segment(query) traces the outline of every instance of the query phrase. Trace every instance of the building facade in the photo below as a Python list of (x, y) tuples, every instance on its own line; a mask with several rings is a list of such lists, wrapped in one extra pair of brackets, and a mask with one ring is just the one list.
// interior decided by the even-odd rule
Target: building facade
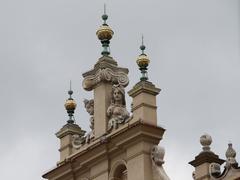
[[(83, 88), (87, 91), (93, 91), (93, 98), (88, 100), (84, 99), (84, 105), (89, 115), (89, 122), (91, 131), (87, 133), (78, 125), (74, 122), (74, 111), (76, 107), (76, 103), (72, 97), (73, 92), (70, 87), (69, 93), (69, 98), (66, 100), (65, 107), (69, 116), (69, 121), (55, 134), (60, 140), (60, 158), (55, 168), (44, 174), (43, 178), (50, 180), (170, 180), (163, 167), (164, 161), (164, 149), (158, 145), (163, 137), (165, 129), (157, 125), (157, 113), (156, 98), (160, 91), (153, 83), (148, 80), (147, 72), (147, 68), (150, 61), (148, 57), (145, 53), (145, 47), (143, 43), (140, 47), (142, 52), (137, 59), (137, 63), (141, 72), (141, 76), (140, 81), (136, 83), (127, 94), (132, 97), (131, 112), (127, 111), (125, 98), (126, 94), (125, 89), (129, 82), (128, 75), (128, 69), (123, 67), (119, 67), (117, 62), (110, 56), (109, 47), (110, 41), (114, 34), (112, 30), (106, 23), (108, 17), (105, 13), (102, 17), (104, 22), (97, 31), (97, 36), (103, 46), (102, 56), (98, 59), (93, 68), (83, 74), (84, 79), (82, 83)], [(204, 150), (189, 163), (196, 168), (193, 174), (193, 179), (198, 180), (209, 180), (211, 179), (234, 180), (240, 179), (240, 170), (235, 159), (236, 153), (230, 144), (226, 154), (227, 161), (221, 159), (210, 150), (211, 138), (209, 135), (205, 135), (200, 138)], [(225, 169), (222, 173), (220, 166), (225, 162)]]

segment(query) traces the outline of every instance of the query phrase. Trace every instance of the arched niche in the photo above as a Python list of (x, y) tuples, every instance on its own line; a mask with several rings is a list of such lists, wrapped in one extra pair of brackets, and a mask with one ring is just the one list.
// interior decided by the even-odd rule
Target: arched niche
[(109, 176), (109, 180), (127, 180), (127, 169), (126, 162), (123, 160), (117, 160), (119, 161), (115, 162), (111, 169)]

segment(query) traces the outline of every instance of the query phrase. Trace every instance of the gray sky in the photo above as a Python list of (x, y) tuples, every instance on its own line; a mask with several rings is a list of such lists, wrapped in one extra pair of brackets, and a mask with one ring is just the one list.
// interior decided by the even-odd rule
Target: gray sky
[[(1, 118), (0, 135), (1, 139), (0, 158), (0, 179), (23, 179), (27, 180), (40, 179), (43, 172), (54, 166), (59, 157), (58, 150), (58, 139), (53, 134), (60, 129), (67, 119), (67, 115), (63, 105), (66, 98), (70, 78), (73, 83), (74, 97), (78, 104), (75, 115), (77, 123), (84, 129), (89, 129), (88, 115), (85, 111), (81, 100), (92, 97), (92, 92), (86, 92), (81, 88), (82, 78), (81, 74), (91, 68), (100, 56), (101, 46), (95, 34), (102, 21), (103, 2), (107, 2), (107, 10), (109, 17), (108, 23), (116, 33), (111, 42), (112, 56), (117, 60), (120, 66), (128, 67), (130, 71), (129, 76), (130, 82), (127, 91), (138, 81), (139, 73), (135, 61), (140, 52), (139, 48), (142, 32), (145, 36), (146, 52), (150, 56), (149, 76), (151, 81), (163, 90), (158, 97), (158, 123), (167, 129), (161, 144), (165, 147), (166, 151), (165, 163), (166, 171), (173, 180), (190, 180), (193, 168), (188, 164), (200, 151), (199, 137), (206, 132), (213, 136), (212, 150), (223, 158), (229, 141), (233, 143), (234, 148), (240, 153), (239, 131), (240, 119), (240, 82), (239, 9), (239, 1), (235, 0), (170, 0), (166, 1), (160, 0), (123, 0), (119, 1), (101, 0), (82, 1), (78, 0), (10, 0), (0, 2), (0, 79), (1, 83), (0, 94), (2, 102), (0, 106)], [(126, 103), (130, 104), (132, 99), (128, 98)], [(239, 153), (236, 159), (240, 160)]]

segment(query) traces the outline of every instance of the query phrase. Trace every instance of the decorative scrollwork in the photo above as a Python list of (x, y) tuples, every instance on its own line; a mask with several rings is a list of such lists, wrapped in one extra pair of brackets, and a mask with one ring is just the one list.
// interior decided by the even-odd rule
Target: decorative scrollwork
[(99, 82), (104, 81), (112, 82), (114, 84), (119, 84), (124, 87), (125, 87), (128, 85), (129, 81), (127, 74), (123, 72), (116, 72), (109, 68), (104, 68), (106, 69), (99, 69), (94, 75), (90, 75), (86, 77), (85, 78), (83, 81), (83, 88), (88, 91), (91, 91)]
[(74, 134), (72, 137), (72, 146), (77, 149), (78, 149), (83, 145), (85, 141), (85, 137), (77, 135), (78, 134)]

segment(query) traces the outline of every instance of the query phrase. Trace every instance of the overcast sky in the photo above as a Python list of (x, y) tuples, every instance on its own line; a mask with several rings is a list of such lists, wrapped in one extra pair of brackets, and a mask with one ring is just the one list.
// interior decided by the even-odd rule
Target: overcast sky
[[(240, 109), (240, 70), (239, 1), (235, 0), (144, 0), (123, 0), (119, 1), (101, 0), (91, 0), (87, 1), (75, 0), (0, 0), (0, 79), (1, 83), (0, 94), (1, 99), (0, 108), (1, 116), (0, 135), (1, 139), (0, 154), (0, 179), (40, 180), (43, 173), (54, 166), (59, 159), (59, 143), (54, 134), (64, 125), (67, 119), (67, 115), (63, 105), (66, 98), (70, 79), (73, 83), (74, 97), (78, 104), (75, 115), (76, 121), (82, 128), (88, 130), (89, 122), (89, 117), (82, 104), (83, 98), (92, 98), (92, 92), (87, 92), (82, 89), (82, 73), (92, 68), (100, 56), (101, 46), (95, 34), (96, 30), (102, 22), (101, 18), (104, 2), (107, 2), (108, 23), (115, 33), (111, 43), (111, 53), (121, 66), (129, 68), (129, 76), (130, 82), (127, 91), (137, 82), (140, 75), (135, 62), (140, 52), (139, 48), (142, 33), (145, 37), (146, 52), (150, 58), (149, 75), (150, 81), (163, 90), (158, 97), (158, 124), (167, 129), (161, 144), (166, 148), (165, 169), (172, 180), (190, 180), (193, 169), (188, 163), (202, 150), (198, 138), (204, 133), (209, 133), (213, 139), (212, 150), (223, 158), (229, 141), (233, 143), (234, 148), (240, 153)], [(127, 97), (127, 103), (131, 104), (131, 99)], [(236, 159), (240, 160), (239, 153)]]

